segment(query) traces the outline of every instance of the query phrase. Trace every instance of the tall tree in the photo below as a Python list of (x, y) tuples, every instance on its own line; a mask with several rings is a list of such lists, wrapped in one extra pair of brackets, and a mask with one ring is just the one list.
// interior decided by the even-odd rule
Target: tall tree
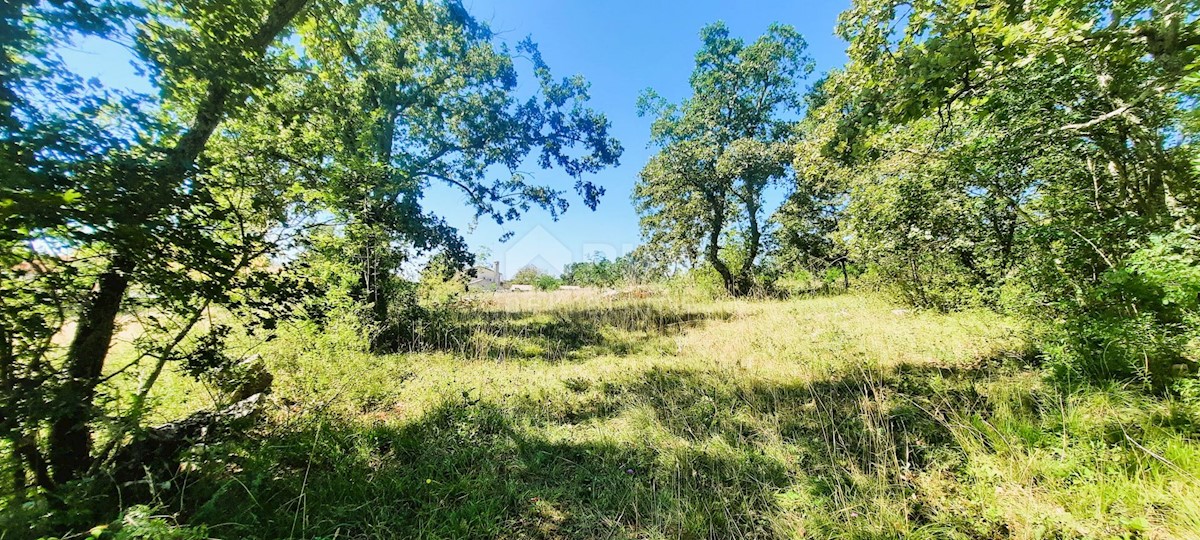
[(522, 99), (517, 87), (519, 68), (509, 47), (497, 43), (487, 26), (473, 19), (458, 2), (413, 2), (383, 6), (373, 2), (330, 2), (325, 16), (301, 27), (301, 36), (316, 75), (309, 83), (310, 99), (321, 104), (322, 114), (313, 131), (329, 164), (315, 190), (322, 204), (345, 223), (345, 236), (360, 276), (354, 288), (359, 299), (371, 305), (372, 319), (378, 329), (376, 347), (395, 340), (389, 327), (390, 281), (407, 250), (443, 249), (460, 265), (470, 262), (464, 243), (438, 212), (423, 208), (424, 192), (436, 182), (460, 191), (476, 216), (503, 223), (536, 206), (556, 216), (568, 208), (568, 200), (557, 182), (541, 183), (518, 169), (531, 156), (541, 169), (560, 169), (587, 206), (594, 209), (604, 189), (584, 177), (618, 162), (622, 146), (608, 134), (609, 123), (605, 116), (587, 107), (588, 84), (579, 76), (555, 80), (535, 45), (528, 38), (516, 46), (516, 53), (529, 59), (538, 87), (535, 95)]
[(830, 99), (825, 87), (832, 84), (828, 74), (814, 84), (805, 97), (806, 116), (797, 127), (793, 172), (796, 181), (783, 203), (771, 217), (774, 227), (772, 231), (772, 254), (782, 270), (802, 269), (816, 273), (823, 273), (832, 265), (837, 265), (842, 271), (843, 284), (849, 288), (849, 278), (846, 268), (848, 260), (845, 238), (840, 230), (848, 201), (848, 187), (837, 167), (831, 166), (829, 160), (811, 160), (813, 153), (820, 155), (819, 148), (815, 153), (812, 145), (822, 140), (821, 133), (826, 124), (819, 119)]
[[(186, 1), (137, 4), (75, 2), (69, 9), (52, 2), (5, 5), (2, 131), (5, 154), (17, 157), (5, 163), (7, 179), (0, 194), (1, 217), (7, 226), (4, 287), (21, 293), (4, 302), (5, 435), (17, 440), (39, 483), (48, 488), (79, 478), (93, 463), (92, 441), (97, 415), (96, 399), (118, 318), (132, 290), (141, 289), (167, 313), (191, 313), (209, 301), (226, 301), (233, 282), (246, 278), (240, 271), (260, 252), (249, 239), (242, 207), (231, 203), (227, 173), (217, 173), (205, 156), (221, 122), (244, 111), (246, 100), (274, 82), (283, 50), (274, 46), (307, 4), (306, 0), (251, 0), (222, 4)], [(157, 97), (97, 92), (65, 70), (52, 49), (53, 38), (69, 39), (86, 31), (113, 39), (132, 39), (139, 62), (151, 72), (160, 92)], [(53, 316), (30, 319), (21, 316), (21, 303), (54, 300)], [(69, 345), (60, 351), (49, 337), (63, 330), (69, 321), (76, 322)], [(40, 458), (42, 423), (48, 423), (45, 459)], [(175, 354), (169, 350), (157, 351), (162, 358)], [(244, 194), (248, 184), (233, 181)]]
[(912, 273), (928, 260), (940, 268), (925, 275), (964, 275), (949, 286), (960, 291), (996, 285), (1025, 288), (1022, 298), (1040, 309), (1050, 306), (1067, 325), (1070, 354), (1087, 358), (1096, 373), (1141, 372), (1178, 361), (1187, 311), (1197, 308), (1163, 301), (1167, 285), (1131, 265), (1152, 238), (1175, 238), (1198, 217), (1193, 141), (1194, 85), (1200, 51), (1200, 4), (1190, 1), (1137, 0), (1008, 2), (858, 0), (842, 17), (839, 33), (849, 41), (849, 62), (822, 114), (828, 121), (815, 148), (849, 178), (858, 198), (851, 210), (856, 242), (877, 254), (908, 241)]
[[(727, 292), (738, 297), (749, 292), (753, 283), (753, 269), (762, 245), (763, 194), (769, 184), (786, 176), (792, 156), (788, 142), (802, 101), (798, 83), (814, 69), (802, 37), (790, 26), (772, 25), (766, 34), (749, 44), (732, 36), (722, 22), (701, 30), (702, 43), (690, 81), (692, 96), (678, 104), (671, 104), (650, 90), (639, 101), (639, 113), (657, 115), (650, 134), (659, 151), (641, 172), (634, 196), (648, 242), (681, 255), (703, 253), (704, 259), (719, 273)], [(723, 243), (734, 232), (741, 242), (735, 260)]]

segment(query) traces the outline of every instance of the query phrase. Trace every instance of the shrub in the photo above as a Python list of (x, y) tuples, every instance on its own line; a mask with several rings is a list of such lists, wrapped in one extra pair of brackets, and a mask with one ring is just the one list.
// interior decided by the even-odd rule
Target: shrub
[(1200, 240), (1197, 227), (1193, 226), (1151, 237), (1149, 244), (1131, 254), (1123, 264), (1104, 273), (1094, 288), (1079, 301), (1066, 305), (1058, 359), (1072, 370), (1094, 377), (1134, 378), (1160, 387), (1176, 377), (1194, 371), (1197, 359), (1197, 345), (1200, 341)]
[(561, 281), (555, 277), (543, 274), (539, 276), (534, 280), (533, 284), (537, 290), (544, 291), (550, 291), (557, 290), (561, 285)]
[(536, 266), (531, 264), (521, 268), (514, 274), (510, 281), (515, 284), (528, 285), (534, 285), (537, 279), (545, 273)]
[(86, 537), (92, 539), (132, 540), (202, 540), (210, 537), (205, 528), (184, 527), (176, 524), (167, 516), (159, 515), (154, 508), (144, 505), (135, 505), (124, 511), (119, 519), (110, 524), (93, 528)]

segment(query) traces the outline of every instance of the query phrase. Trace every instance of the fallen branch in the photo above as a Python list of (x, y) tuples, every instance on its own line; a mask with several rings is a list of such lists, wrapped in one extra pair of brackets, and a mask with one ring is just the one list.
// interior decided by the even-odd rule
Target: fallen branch
[(120, 482), (143, 480), (148, 474), (153, 477), (165, 477), (173, 475), (179, 468), (179, 455), (185, 450), (201, 442), (209, 441), (221, 435), (226, 434), (252, 420), (261, 410), (265, 399), (263, 393), (256, 393), (220, 410), (204, 410), (196, 412), (180, 420), (148, 428), (137, 435), (133, 441), (123, 447), (116, 455), (114, 477)]

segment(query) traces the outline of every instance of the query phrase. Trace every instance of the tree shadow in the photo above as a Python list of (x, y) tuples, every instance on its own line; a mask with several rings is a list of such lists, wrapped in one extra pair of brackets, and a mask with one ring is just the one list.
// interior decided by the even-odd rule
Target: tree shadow
[[(993, 405), (971, 383), (988, 376), (990, 367), (952, 368), (904, 365), (889, 370), (845, 372), (822, 380), (789, 384), (731, 380), (723, 373), (655, 367), (623, 382), (591, 384), (566, 380), (562, 395), (545, 399), (515, 398), (503, 404), (455, 399), (435, 408), (415, 423), (394, 427), (312, 416), (295, 424), (271, 427), (262, 437), (235, 449), (225, 469), (194, 483), (181, 498), (193, 522), (213, 524), (217, 536), (298, 537), (550, 538), (639, 537), (700, 538), (783, 538), (780, 516), (794, 496), (819, 507), (850, 508), (882, 497), (905, 502), (904, 517), (917, 526), (931, 521), (934, 512), (915, 499), (914, 475), (930, 467), (961, 463), (963, 454), (938, 412), (948, 405), (986, 415)], [(651, 412), (653, 428), (664, 431), (681, 443), (619, 442), (605, 438), (583, 441), (552, 435), (591, 422), (602, 423), (636, 410)], [(826, 524), (832, 531), (849, 525), (848, 518)]]
[[(795, 497), (817, 507), (848, 509), (845, 516), (857, 515), (881, 498), (901, 502), (898, 518), (918, 528), (937, 520), (939, 511), (917, 497), (916, 477), (934, 468), (950, 473), (958, 472), (967, 457), (951, 429), (948, 414), (985, 423), (1001, 407), (1037, 416), (1041, 402), (1024, 395), (989, 396), (978, 391), (979, 382), (1029, 369), (1026, 357), (1003, 355), (960, 366), (906, 363), (884, 369), (851, 370), (818, 380), (785, 384), (750, 380), (731, 381), (728, 373), (655, 367), (622, 384), (564, 381), (566, 397), (555, 400), (517, 400), (516, 410), (538, 426), (573, 426), (612, 420), (638, 405), (648, 408), (657, 424), (694, 448), (724, 446), (741, 457), (774, 455), (773, 464), (784, 468), (785, 479), (755, 484), (737, 498), (760, 501), (732, 519), (740, 524), (771, 520), (781, 511), (780, 502)], [(831, 535), (841, 534), (851, 525), (849, 518), (824, 524)], [(778, 530), (764, 529), (759, 537), (784, 537)], [(703, 493), (720, 492), (708, 486)]]
[(220, 537), (459, 538), (633, 538), (648, 530), (674, 538), (773, 538), (765, 519), (774, 510), (773, 490), (782, 487), (789, 478), (784, 464), (761, 453), (745, 451), (721, 452), (698, 448), (671, 450), (612, 442), (563, 442), (521, 427), (519, 418), (492, 404), (455, 401), (439, 406), (419, 422), (399, 428), (378, 425), (368, 427), (313, 417), (301, 425), (274, 431), (251, 447), (239, 448), (229, 465), (237, 470), (195, 481), (179, 499), (191, 522), (211, 524), (211, 533)]
[[(210, 536), (236, 538), (785, 538), (796, 534), (791, 521), (802, 515), (809, 535), (834, 536), (860, 529), (854, 516), (880, 501), (892, 501), (901, 519), (917, 528), (943, 518), (920, 497), (913, 478), (935, 468), (952, 472), (966, 459), (944, 417), (947, 411), (964, 411), (986, 419), (997, 406), (1026, 407), (1023, 403), (1000, 403), (976, 390), (975, 384), (1011, 367), (982, 361), (973, 367), (905, 364), (890, 368), (846, 370), (818, 380), (782, 383), (715, 370), (652, 368), (624, 379), (595, 382), (566, 379), (561, 392), (539, 397), (513, 395), (498, 402), (453, 398), (403, 426), (314, 412), (264, 425), (244, 439), (191, 450), (174, 479), (154, 478), (161, 504), (190, 525), (208, 525)], [(613, 438), (595, 433), (633, 429)], [(576, 432), (587, 424), (601, 429)]]
[(711, 320), (727, 320), (732, 316), (730, 312), (691, 310), (680, 307), (619, 304), (542, 310), (477, 310), (434, 317), (410, 333), (413, 339), (402, 348), (408, 351), (433, 351), (448, 352), (472, 359), (538, 359), (550, 361), (584, 360), (600, 356), (624, 356), (641, 352), (664, 352), (672, 348), (667, 338)]

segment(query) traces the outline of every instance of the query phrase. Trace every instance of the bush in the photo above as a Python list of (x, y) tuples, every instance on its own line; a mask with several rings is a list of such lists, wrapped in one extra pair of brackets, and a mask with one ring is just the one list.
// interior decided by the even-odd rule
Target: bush
[(705, 265), (691, 270), (673, 275), (666, 280), (665, 284), (672, 295), (697, 301), (706, 301), (727, 298), (728, 294), (718, 273), (709, 266)]
[(1066, 367), (1087, 376), (1135, 379), (1160, 387), (1181, 375), (1194, 372), (1197, 361), (1197, 345), (1200, 341), (1200, 241), (1197, 227), (1193, 226), (1150, 238), (1149, 245), (1131, 254), (1123, 265), (1108, 270), (1082, 300), (1065, 305), (1063, 332), (1057, 358)]
[(538, 291), (550, 291), (557, 290), (561, 285), (561, 281), (553, 276), (545, 275), (544, 274), (539, 276), (534, 280), (533, 284)]
[(510, 281), (512, 284), (530, 285), (534, 285), (539, 277), (545, 275), (543, 271), (536, 266), (531, 264), (521, 268), (514, 274)]
[(876, 291), (911, 306), (945, 312), (995, 305), (995, 295), (987, 287), (980, 283), (952, 260), (932, 254), (911, 253), (903, 256), (889, 257), (870, 264), (865, 272), (861, 274), (861, 281), (868, 290)]
[(805, 269), (801, 268), (780, 275), (773, 283), (773, 287), (789, 295), (803, 294), (811, 292), (820, 288), (819, 280), (812, 273)]
[(623, 272), (622, 263), (610, 261), (601, 253), (597, 252), (587, 261), (567, 265), (564, 269), (562, 278), (565, 283), (573, 285), (597, 287), (610, 287), (623, 279)]

